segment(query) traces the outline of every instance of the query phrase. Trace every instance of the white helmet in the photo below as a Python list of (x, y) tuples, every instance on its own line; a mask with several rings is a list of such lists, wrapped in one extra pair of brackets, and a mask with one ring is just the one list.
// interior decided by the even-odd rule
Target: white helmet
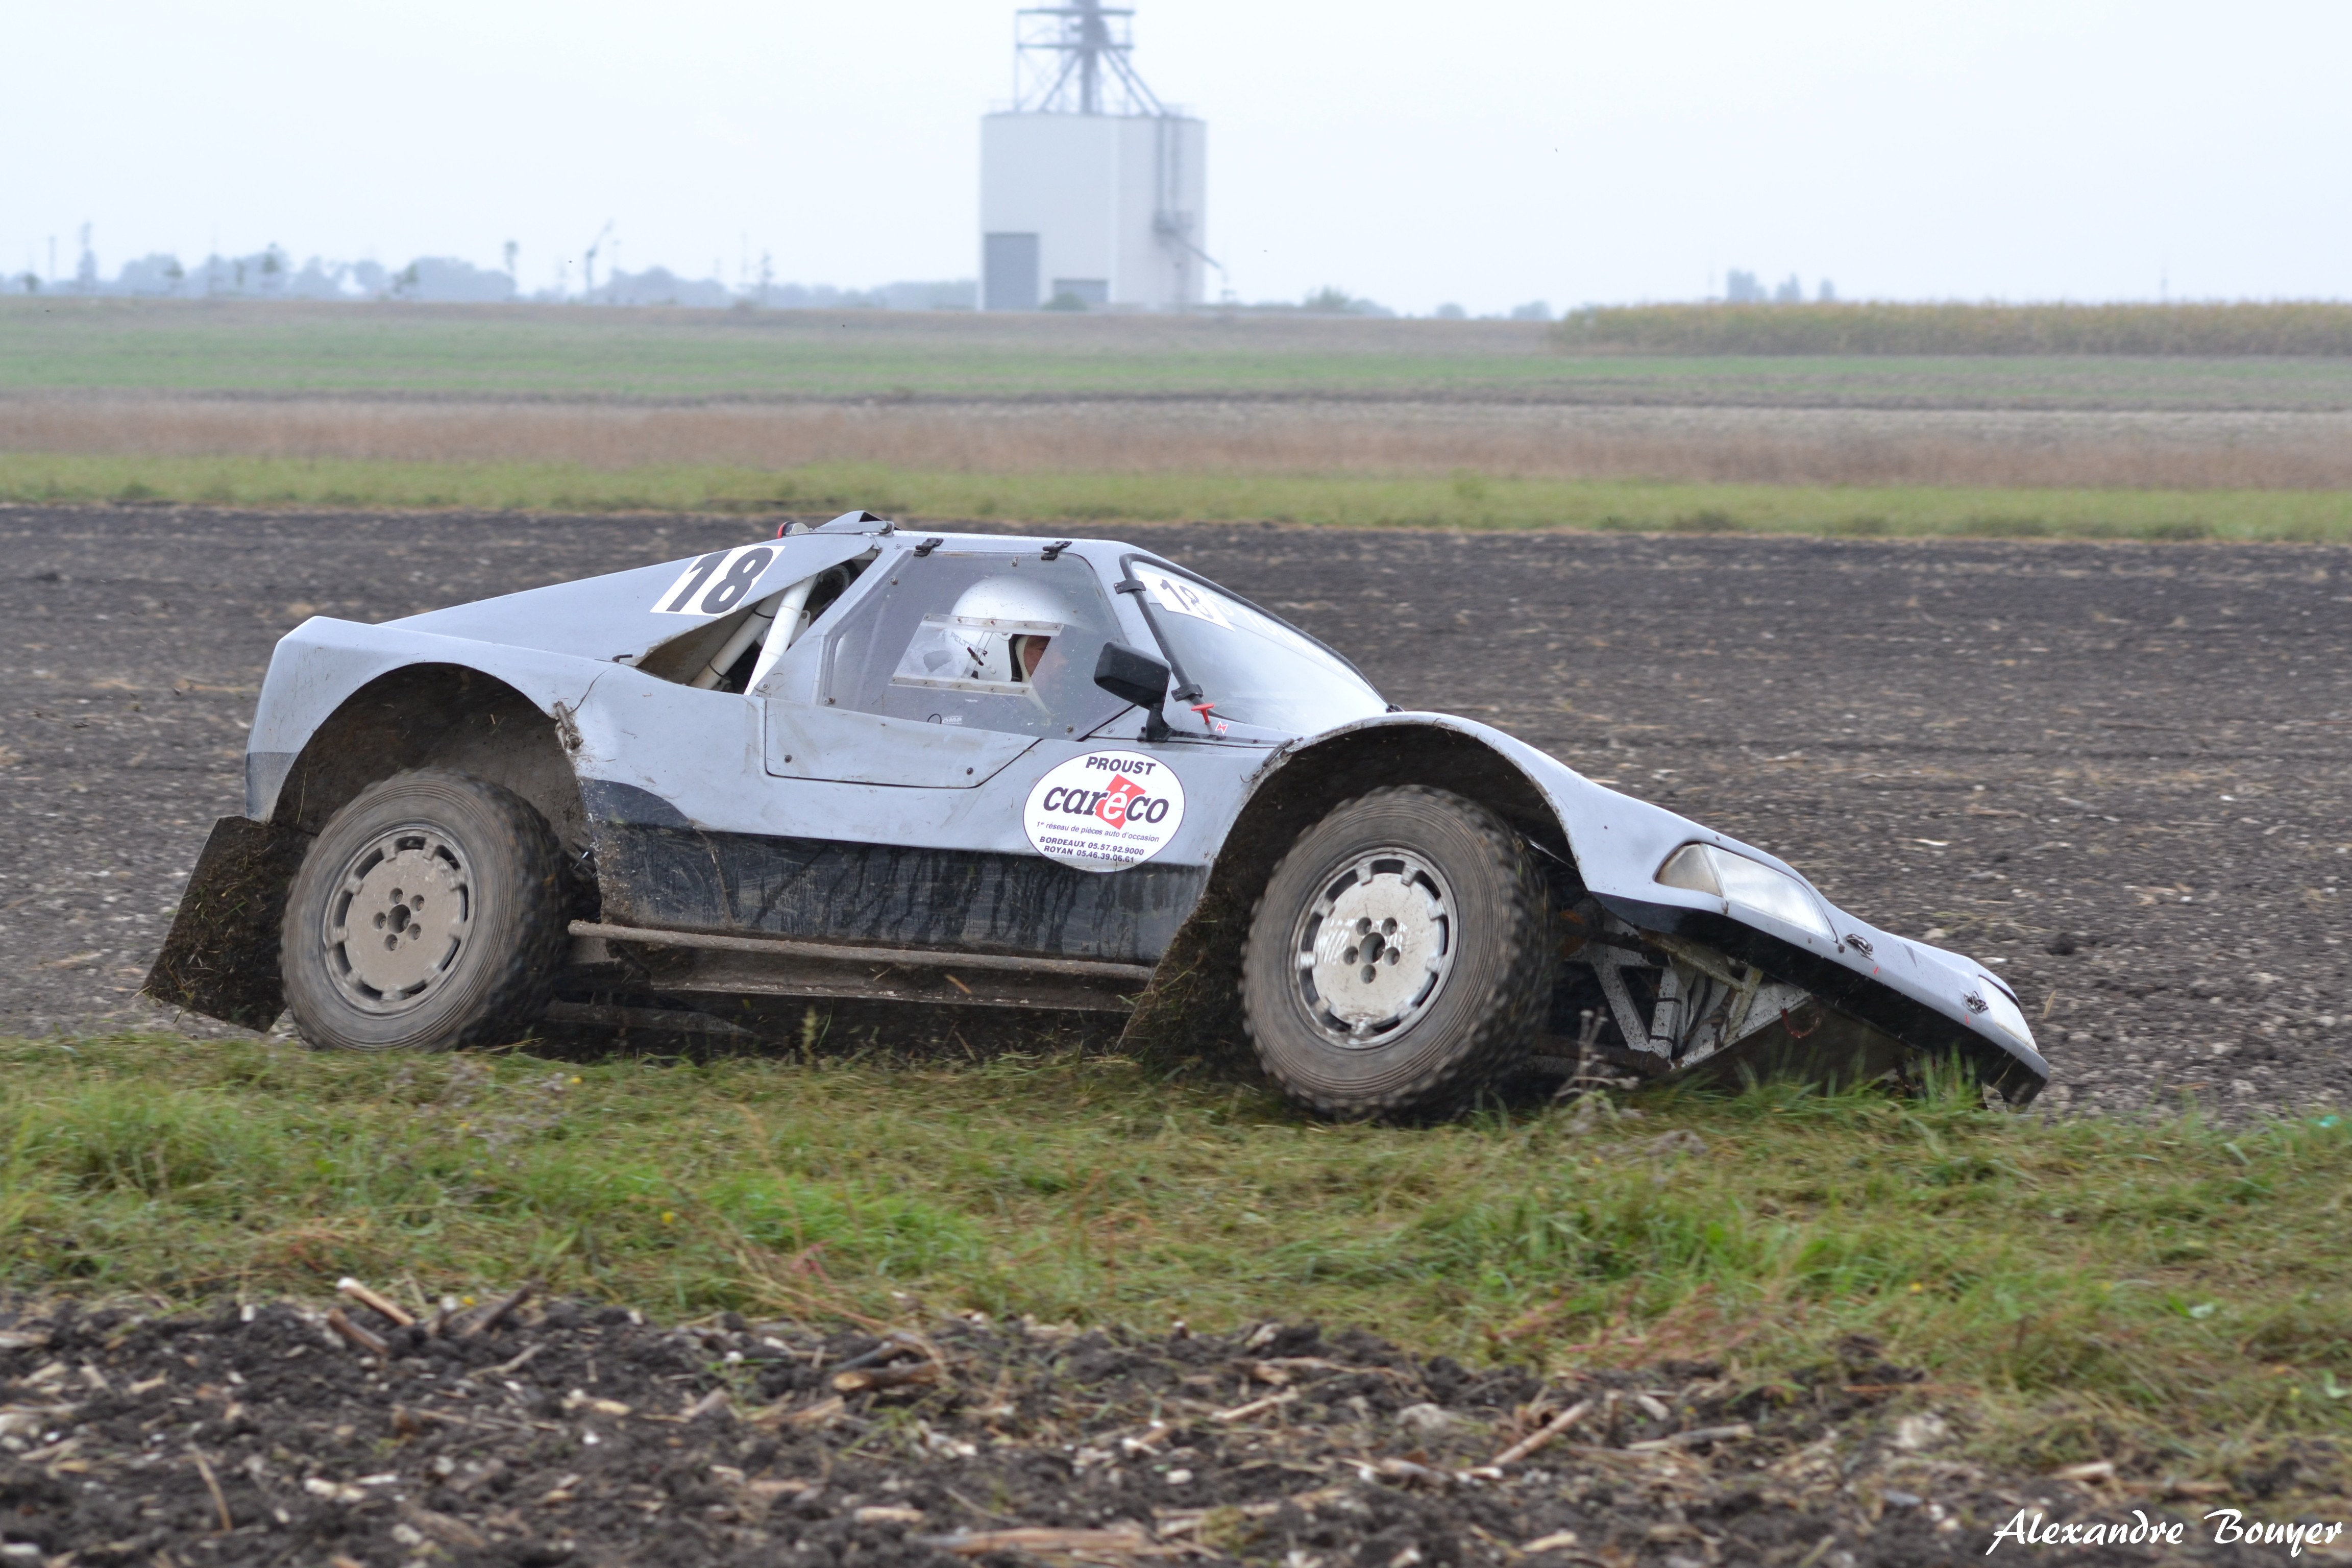
[[(981, 580), (963, 592), (951, 611), (950, 636), (961, 647), (965, 679), (1001, 682), (1025, 681), (1028, 673), (1013, 648), (1013, 639), (1019, 637), (1048, 637), (1052, 632), (1032, 631), (1031, 626), (1043, 626), (1058, 631), (1072, 616), (1066, 601), (1049, 585), (1008, 573)], [(1029, 663), (1036, 662), (1034, 649)]]
[(982, 579), (964, 591), (950, 612), (959, 620), (1004, 621), (1043, 623), (1058, 627), (1067, 623), (1072, 616), (1066, 601), (1048, 584), (1011, 572)]

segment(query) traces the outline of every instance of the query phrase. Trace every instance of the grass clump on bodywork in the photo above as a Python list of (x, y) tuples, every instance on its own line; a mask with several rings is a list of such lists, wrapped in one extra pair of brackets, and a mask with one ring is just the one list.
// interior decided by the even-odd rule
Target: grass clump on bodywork
[(908, 1300), (1055, 1320), (1231, 1326), (1267, 1316), (1364, 1325), (1421, 1351), (1585, 1368), (1706, 1359), (1764, 1383), (1833, 1362), (1859, 1336), (1970, 1406), (1988, 1441), (2045, 1464), (2153, 1453), (2183, 1472), (2244, 1462), (2249, 1445), (2334, 1445), (2352, 1433), (2352, 1265), (2340, 1247), (2352, 1130), (2328, 1118), (2230, 1130), (2203, 1121), (2048, 1121), (1986, 1112), (1960, 1090), (1906, 1100), (1767, 1086), (1732, 1096), (1654, 1091), (1632, 1106), (1498, 1110), (1434, 1129), (1307, 1123), (1257, 1089), (1159, 1079), (1121, 1059), (1066, 1054), (950, 1066), (862, 1058), (566, 1061), (526, 1056), (351, 1059), (258, 1044), (129, 1037), (0, 1047), (14, 1091), (0, 1111), (0, 1252), (11, 1287), (183, 1298), (327, 1289), (341, 1274), (476, 1293), (535, 1273), (553, 1288), (664, 1311), (903, 1312)]

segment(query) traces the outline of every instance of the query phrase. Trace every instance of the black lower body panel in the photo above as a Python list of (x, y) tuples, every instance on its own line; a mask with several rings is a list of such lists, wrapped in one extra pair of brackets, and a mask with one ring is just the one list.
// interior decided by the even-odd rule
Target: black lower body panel
[(1205, 887), (1206, 869), (1197, 867), (1141, 865), (1108, 874), (1080, 871), (1035, 857), (708, 832), (695, 827), (604, 821), (593, 824), (604, 921), (668, 930), (1156, 963)]

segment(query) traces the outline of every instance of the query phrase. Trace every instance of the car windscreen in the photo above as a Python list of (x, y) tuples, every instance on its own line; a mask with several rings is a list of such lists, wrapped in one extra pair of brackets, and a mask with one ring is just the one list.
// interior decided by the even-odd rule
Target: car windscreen
[(1189, 680), (1198, 686), (1219, 719), (1304, 735), (1386, 711), (1385, 700), (1339, 658), (1294, 628), (1196, 580), (1135, 560), (1129, 569), (1150, 598), (1154, 625)]

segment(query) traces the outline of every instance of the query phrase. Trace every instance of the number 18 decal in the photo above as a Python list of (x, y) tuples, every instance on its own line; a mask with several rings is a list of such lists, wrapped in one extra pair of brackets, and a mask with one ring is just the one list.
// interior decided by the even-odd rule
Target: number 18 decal
[(771, 545), (754, 545), (717, 552), (699, 557), (661, 594), (651, 608), (657, 613), (708, 616), (724, 615), (740, 606), (749, 592), (777, 554)]

